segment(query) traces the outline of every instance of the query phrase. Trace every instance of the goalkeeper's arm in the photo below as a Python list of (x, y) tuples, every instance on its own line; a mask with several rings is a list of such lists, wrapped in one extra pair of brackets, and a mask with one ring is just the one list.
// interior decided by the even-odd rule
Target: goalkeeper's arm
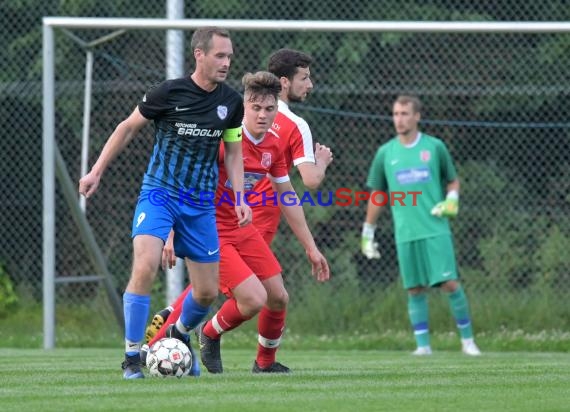
[(459, 209), (459, 191), (460, 185), (458, 179), (455, 179), (447, 185), (447, 194), (445, 200), (436, 204), (431, 211), (432, 215), (439, 217), (449, 217), (449, 218), (457, 216)]
[(361, 252), (369, 259), (377, 259), (381, 256), (378, 250), (378, 245), (374, 238), (374, 234), (376, 227), (376, 223), (381, 212), (382, 207), (372, 202), (372, 196), (370, 196), (368, 202), (365, 222), (363, 224), (361, 236)]

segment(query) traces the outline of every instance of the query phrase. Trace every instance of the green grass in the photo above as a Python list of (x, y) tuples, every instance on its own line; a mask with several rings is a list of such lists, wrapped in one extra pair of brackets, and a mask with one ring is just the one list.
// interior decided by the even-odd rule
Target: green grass
[(205, 374), (199, 378), (168, 379), (152, 378), (136, 381), (124, 381), (119, 370), (122, 352), (118, 349), (58, 349), (51, 351), (27, 349), (1, 349), (0, 398), (2, 411), (117, 411), (121, 410), (154, 411), (196, 410), (202, 411), (352, 411), (567, 411), (570, 392), (570, 355), (562, 353), (485, 353), (481, 358), (468, 358), (457, 352), (437, 352), (431, 357), (416, 358), (403, 351), (369, 351), (281, 350), (279, 359), (295, 371), (289, 376), (251, 375), (253, 355), (252, 350), (223, 349), (225, 373), (221, 375)]
[[(412, 350), (415, 345), (413, 334), (405, 313), (405, 303), (383, 301), (382, 307), (393, 309), (379, 313), (373, 305), (368, 312), (348, 314), (332, 310), (326, 317), (319, 313), (326, 312), (327, 304), (322, 301), (322, 307), (308, 305), (303, 312), (299, 309), (288, 314), (287, 326), (284, 338), (284, 350), (340, 349), (349, 350)], [(477, 342), (484, 351), (505, 352), (570, 352), (570, 330), (568, 320), (556, 324), (555, 319), (538, 326), (524, 327), (523, 318), (490, 327), (476, 317), (474, 328)], [(61, 348), (95, 347), (104, 348), (116, 348), (123, 346), (123, 335), (114, 318), (103, 310), (82, 305), (70, 306), (61, 305), (57, 310), (56, 333), (56, 347)], [(43, 346), (43, 323), (41, 305), (27, 305), (5, 317), (0, 317), (0, 348), (21, 348), (38, 349)], [(446, 306), (439, 299), (433, 299), (433, 306), (430, 310), (434, 322), (430, 323), (432, 346), (438, 350), (458, 350), (459, 344), (456, 328)], [(245, 349), (254, 347), (257, 337), (256, 320), (246, 323), (230, 333), (224, 340), (225, 347), (233, 349)], [(506, 317), (497, 307), (496, 315)], [(497, 304), (494, 300), (490, 305)]]

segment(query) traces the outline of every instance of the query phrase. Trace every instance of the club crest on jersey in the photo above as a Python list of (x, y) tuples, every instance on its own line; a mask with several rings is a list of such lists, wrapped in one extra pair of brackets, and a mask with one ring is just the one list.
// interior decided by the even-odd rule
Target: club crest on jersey
[(420, 153), (420, 160), (423, 162), (427, 162), (431, 159), (431, 155), (430, 151), (426, 150), (422, 150)]
[(217, 107), (217, 114), (220, 119), (223, 120), (225, 119), (228, 113), (228, 109), (227, 106), (226, 106), (221, 105)]
[(269, 168), (271, 165), (271, 153), (265, 152), (263, 154), (262, 152), (261, 165), (265, 168)]

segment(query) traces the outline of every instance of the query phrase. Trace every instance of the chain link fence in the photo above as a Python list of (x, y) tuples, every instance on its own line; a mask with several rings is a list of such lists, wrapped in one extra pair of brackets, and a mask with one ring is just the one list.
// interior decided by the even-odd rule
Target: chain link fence
[[(235, 53), (229, 83), (239, 90), (242, 73), (264, 69), (269, 53), (284, 46), (309, 52), (315, 59), (312, 71), (315, 90), (305, 104), (293, 107), (311, 126), (315, 141), (330, 146), (336, 156), (321, 190), (326, 194), (341, 188), (364, 190), (368, 167), (378, 146), (394, 135), (390, 111), (396, 95), (404, 92), (418, 94), (425, 105), (421, 130), (444, 139), (454, 157), (462, 180), (461, 212), (453, 227), (460, 270), (468, 293), (480, 299), (473, 302), (475, 322), (490, 301), (521, 309), (536, 296), (542, 296), (544, 318), (553, 318), (553, 327), (562, 325), (558, 304), (570, 291), (570, 105), (570, 33), (544, 34), (501, 33), (471, 34), (331, 32), (292, 31), (232, 31)], [(26, 303), (42, 300), (42, 195), (41, 16), (165, 17), (165, 4), (158, 2), (112, 1), (55, 3), (30, 1), (0, 4), (0, 171), (2, 187), (0, 202), (0, 264)], [(322, 318), (359, 317), (370, 308), (354, 309), (357, 301), (383, 303), (379, 296), (401, 293), (389, 213), (382, 217), (377, 234), (383, 256), (381, 261), (369, 261), (359, 254), (359, 237), (366, 204), (315, 208), (307, 203), (305, 210), (317, 242), (329, 259), (334, 279), (326, 286), (316, 286), (303, 251), (284, 222), (273, 246), (282, 263), (291, 298), (291, 311), (313, 312), (307, 326), (319, 333)], [(212, 0), (186, 2), (186, 18), (207, 18), (446, 21), (480, 20), (559, 21), (570, 20), (570, 9), (565, 1), (496, 4), (459, 1), (409, 2), (331, 1), (262, 3)], [(165, 78), (165, 30), (132, 30), (90, 48), (94, 55), (89, 162), (91, 166), (117, 123), (128, 115), (149, 86)], [(98, 193), (87, 202), (87, 215), (119, 294), (124, 289), (131, 269), (131, 217), (154, 140), (149, 126), (108, 169)], [(56, 30), (56, 140), (74, 182), (79, 181), (85, 80), (86, 49), (78, 39), (88, 44), (110, 33), (102, 30)], [(60, 278), (96, 274), (59, 188), (56, 197), (56, 271)], [(113, 319), (103, 287), (97, 282), (63, 282), (56, 288), (58, 311), (71, 307), (97, 311), (105, 322)], [(164, 304), (164, 276), (160, 275), (155, 289), (155, 309)], [(297, 190), (304, 190), (296, 172), (292, 173)], [(189, 48), (190, 32), (185, 32), (186, 56), (190, 56)], [(497, 328), (509, 322), (498, 313)], [(379, 328), (389, 322), (388, 314), (377, 322)]]

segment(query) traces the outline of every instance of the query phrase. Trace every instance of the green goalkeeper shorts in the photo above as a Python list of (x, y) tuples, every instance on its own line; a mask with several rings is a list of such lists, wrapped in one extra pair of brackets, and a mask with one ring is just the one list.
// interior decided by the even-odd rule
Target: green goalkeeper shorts
[(435, 237), (400, 243), (396, 244), (400, 272), (404, 288), (406, 289), (423, 286), (433, 286), (451, 280), (457, 279), (457, 269), (453, 244), (451, 235), (440, 235)]

